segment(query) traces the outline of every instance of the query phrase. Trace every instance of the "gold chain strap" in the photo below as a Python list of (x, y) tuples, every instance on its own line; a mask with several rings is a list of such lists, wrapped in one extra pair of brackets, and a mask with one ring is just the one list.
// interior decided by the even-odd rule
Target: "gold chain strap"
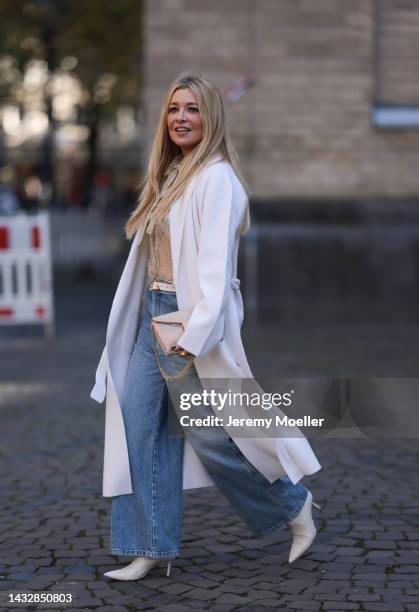
[(173, 376), (168, 374), (163, 370), (157, 348), (156, 343), (155, 336), (153, 331), (153, 327), (151, 325), (151, 330), (153, 341), (154, 349), (159, 369), (161, 373), (165, 380), (172, 381), (179, 380), (184, 377), (193, 364), (194, 356), (190, 357), (182, 370), (179, 374)]

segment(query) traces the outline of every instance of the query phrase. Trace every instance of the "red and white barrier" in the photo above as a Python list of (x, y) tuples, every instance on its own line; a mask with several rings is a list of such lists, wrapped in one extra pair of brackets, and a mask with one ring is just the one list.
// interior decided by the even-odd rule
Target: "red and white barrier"
[(43, 324), (47, 335), (52, 335), (54, 327), (54, 320), (51, 253), (49, 216), (46, 211), (35, 215), (20, 214), (13, 217), (0, 217), (0, 325), (7, 325), (35, 323)]

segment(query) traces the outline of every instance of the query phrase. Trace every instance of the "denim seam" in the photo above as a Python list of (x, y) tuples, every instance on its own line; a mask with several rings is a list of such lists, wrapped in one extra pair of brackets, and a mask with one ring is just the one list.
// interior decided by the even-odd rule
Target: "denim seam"
[(150, 550), (129, 549), (117, 548), (111, 548), (111, 554), (118, 555), (131, 555), (144, 556), (150, 558), (162, 558), (175, 556), (180, 554), (180, 550), (176, 549), (176, 550), (161, 552)]
[(164, 394), (165, 388), (164, 382), (162, 378), (161, 391), (157, 411), (153, 441), (153, 449), (152, 472), (152, 530), (151, 547), (154, 548), (155, 547), (156, 535), (155, 533), (156, 529), (155, 519), (156, 497), (156, 459), (157, 446), (156, 442), (157, 438), (157, 432), (158, 424), (161, 414), (162, 399)]
[[(158, 419), (158, 412), (157, 414), (153, 435), (153, 450), (151, 470), (151, 548), (154, 548), (155, 544), (155, 474), (156, 452), (157, 423)], [(152, 294), (152, 316), (158, 316), (159, 312), (159, 301), (158, 297), (153, 290)], [(162, 392), (161, 390), (158, 406), (160, 405)]]

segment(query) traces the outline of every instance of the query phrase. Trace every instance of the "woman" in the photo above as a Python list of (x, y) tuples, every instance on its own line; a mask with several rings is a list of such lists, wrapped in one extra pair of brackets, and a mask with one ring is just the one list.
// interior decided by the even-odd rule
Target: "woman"
[[(243, 305), (236, 275), (239, 238), (249, 227), (248, 195), (237, 166), (236, 155), (226, 132), (222, 99), (215, 85), (197, 72), (178, 75), (168, 89), (153, 144), (145, 183), (138, 205), (127, 222), (126, 235), (134, 239), (111, 309), (105, 346), (96, 374), (96, 383), (90, 397), (100, 402), (106, 397), (106, 415), (103, 496), (112, 496), (111, 553), (136, 557), (128, 566), (104, 574), (118, 580), (134, 580), (144, 576), (163, 559), (168, 560), (168, 575), (171, 560), (180, 554), (182, 489), (216, 484), (255, 535), (265, 535), (281, 527), (290, 526), (293, 538), (289, 561), (295, 561), (311, 544), (317, 534), (311, 514), (312, 494), (298, 481), (305, 475), (318, 471), (320, 466), (305, 437), (252, 438), (230, 435), (224, 426), (184, 428), (185, 439), (169, 435), (168, 418), (169, 394), (166, 378), (185, 388), (213, 379), (253, 379), (239, 335), (243, 317)], [(172, 353), (167, 356), (151, 332), (151, 318), (186, 308), (192, 308), (192, 314)], [(198, 413), (203, 417), (214, 414), (212, 406), (199, 406)]]

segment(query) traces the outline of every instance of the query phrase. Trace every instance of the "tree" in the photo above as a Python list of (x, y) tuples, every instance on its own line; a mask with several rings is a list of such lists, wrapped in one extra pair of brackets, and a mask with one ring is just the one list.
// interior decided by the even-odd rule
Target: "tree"
[[(50, 77), (62, 69), (62, 61), (69, 57), (74, 58), (72, 66), (65, 68), (80, 81), (84, 95), (80, 110), (89, 129), (88, 148), (88, 161), (86, 171), (86, 193), (88, 197), (96, 167), (98, 134), (102, 120), (111, 118), (122, 103), (138, 109), (141, 104), (141, 88), (140, 65), (142, 41), (142, 0), (91, 0), (87, 2), (79, 0), (3, 0), (0, 4), (0, 62), (8, 62), (9, 70), (6, 77), (0, 80), (0, 94), (3, 102), (13, 100), (19, 102), (19, 87), (30, 59), (45, 59)], [(54, 131), (55, 127), (50, 89), (47, 83), (45, 90), (45, 107), (50, 127), (44, 143), (44, 164), (52, 179)]]

